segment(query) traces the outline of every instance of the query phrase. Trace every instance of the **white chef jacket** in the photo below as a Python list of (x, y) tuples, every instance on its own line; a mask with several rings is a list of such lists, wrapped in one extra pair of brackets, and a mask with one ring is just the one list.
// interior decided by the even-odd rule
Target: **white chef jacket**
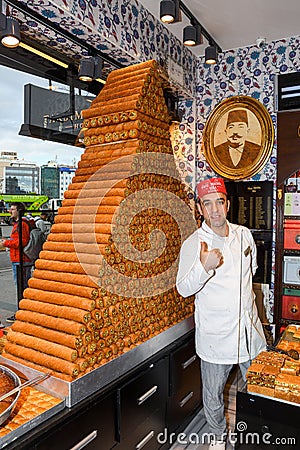
[[(199, 357), (208, 362), (222, 364), (232, 364), (241, 363), (253, 358), (260, 352), (265, 350), (266, 344), (262, 325), (258, 316), (254, 293), (252, 287), (252, 277), (257, 269), (256, 254), (256, 246), (250, 231), (245, 227), (227, 222), (229, 231), (228, 236), (224, 237), (219, 236), (204, 222), (183, 244), (181, 249), (176, 284), (178, 292), (185, 297), (195, 294), (195, 314), (196, 350)], [(200, 261), (200, 255), (201, 241), (207, 242), (208, 250), (215, 248), (220, 249), (225, 262), (217, 269), (206, 272)]]

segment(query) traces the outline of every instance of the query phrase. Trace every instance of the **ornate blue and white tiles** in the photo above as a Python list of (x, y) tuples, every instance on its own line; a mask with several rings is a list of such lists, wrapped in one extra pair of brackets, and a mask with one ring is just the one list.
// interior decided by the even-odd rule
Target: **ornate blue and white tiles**
[[(163, 67), (167, 65), (169, 57), (184, 67), (184, 85), (188, 92), (193, 92), (194, 88), (196, 58), (188, 49), (184, 48), (179, 40), (171, 34), (169, 30), (136, 0), (30, 0), (22, 1), (27, 7), (52, 22), (58, 27), (67, 32), (89, 46), (109, 55), (121, 64), (127, 65), (147, 60), (154, 59), (161, 63)], [(63, 39), (54, 29), (39, 26), (36, 21), (23, 17), (23, 32), (51, 47), (59, 45), (59, 39)], [(78, 60), (86, 51), (81, 48), (73, 48), (73, 58)], [(72, 44), (67, 43), (59, 48), (64, 54)], [(15, 10), (14, 13), (21, 19), (22, 14)]]
[[(201, 146), (204, 126), (208, 118), (217, 104), (230, 96), (247, 95), (259, 100), (266, 108), (270, 114), (273, 122), (276, 135), (275, 88), (275, 76), (281, 73), (299, 71), (300, 67), (299, 36), (268, 43), (261, 49), (255, 46), (251, 46), (225, 52), (219, 56), (219, 63), (210, 68), (204, 64), (203, 59), (199, 59), (197, 70), (198, 77), (196, 89), (197, 115), (198, 126), (197, 141), (198, 152), (196, 157), (197, 173), (197, 179), (203, 179), (211, 170), (206, 163), (200, 150)], [(252, 180), (269, 180), (276, 181), (276, 158), (277, 150), (275, 138), (274, 148), (269, 160), (260, 173), (254, 176)]]

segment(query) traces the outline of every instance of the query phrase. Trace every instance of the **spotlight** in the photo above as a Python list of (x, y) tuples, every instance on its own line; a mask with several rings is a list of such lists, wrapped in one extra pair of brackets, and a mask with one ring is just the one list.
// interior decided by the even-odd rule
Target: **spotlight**
[(205, 48), (205, 63), (208, 64), (215, 64), (217, 61), (217, 50), (215, 46), (211, 45), (209, 45), (209, 46)]
[(176, 95), (171, 92), (165, 90), (164, 95), (167, 106), (171, 122), (176, 123), (180, 123), (182, 120), (183, 116), (183, 112), (179, 107), (179, 98), (177, 93)]
[(6, 47), (11, 48), (15, 48), (19, 45), (21, 37), (20, 38), (20, 33), (19, 22), (15, 19), (12, 17), (5, 17), (5, 15), (1, 13), (1, 31), (2, 29), (1, 36), (1, 43)]
[(179, 5), (179, 0), (162, 0), (160, 4), (160, 18), (162, 22), (167, 23), (172, 23), (177, 22), (180, 20), (179, 13), (180, 12)]
[(87, 57), (82, 59), (80, 63), (78, 76), (80, 80), (86, 82), (90, 82), (93, 80), (94, 72), (94, 58), (92, 57)]
[(195, 46), (203, 43), (203, 37), (201, 33), (201, 26), (198, 24), (194, 25), (190, 25), (186, 26), (183, 30), (183, 44), (186, 46)]
[(176, 124), (180, 124), (182, 121), (183, 116), (183, 112), (182, 110), (177, 108), (177, 109), (174, 110), (174, 112), (170, 113), (171, 118), (171, 122)]
[(183, 29), (183, 44), (186, 46), (193, 46), (203, 44), (203, 36), (209, 42), (209, 46), (206, 50), (206, 64), (213, 64), (217, 62), (217, 54), (223, 51), (221, 48), (209, 33), (196, 18), (182, 0), (164, 0), (160, 2), (160, 17), (161, 21), (167, 24), (181, 21), (181, 12), (190, 20), (190, 24)]
[(99, 57), (95, 57), (89, 56), (90, 57), (85, 57), (81, 60), (79, 68), (78, 76), (80, 80), (86, 82), (90, 82), (97, 79), (101, 77), (102, 67), (102, 61)]

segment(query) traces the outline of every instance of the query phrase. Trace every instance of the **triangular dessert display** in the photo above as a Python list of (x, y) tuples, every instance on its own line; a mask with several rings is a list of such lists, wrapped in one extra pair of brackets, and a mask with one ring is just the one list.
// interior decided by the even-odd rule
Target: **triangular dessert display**
[(132, 66), (111, 72), (103, 89), (83, 113), (85, 149), (71, 184), (65, 194), (63, 202), (38, 260), (16, 315), (16, 320), (9, 330), (3, 356), (15, 361), (66, 380), (71, 381), (116, 357), (181, 321), (193, 313), (193, 298), (182, 298), (176, 290), (175, 284), (180, 244), (196, 227), (188, 201), (186, 190), (177, 172), (169, 135), (169, 115), (163, 93), (160, 68), (154, 60)]

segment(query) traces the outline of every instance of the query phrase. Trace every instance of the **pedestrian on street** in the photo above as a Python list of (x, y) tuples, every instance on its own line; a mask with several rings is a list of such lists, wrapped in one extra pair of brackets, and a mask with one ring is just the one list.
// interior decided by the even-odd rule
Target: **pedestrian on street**
[[(20, 254), (19, 231), (19, 215), (23, 216), (25, 212), (25, 205), (19, 201), (15, 203), (11, 203), (10, 210), (11, 218), (13, 222), (13, 226), (11, 234), (9, 239), (1, 239), (0, 242), (4, 247), (9, 248), (13, 274), (13, 279), (17, 288), (18, 284), (18, 269), (20, 266)], [(22, 275), (23, 283), (23, 288), (28, 287), (28, 281), (31, 276), (33, 264), (29, 258), (23, 253), (22, 261), (23, 263), (23, 271)], [(30, 227), (28, 221), (29, 220), (22, 216), (22, 249), (29, 242), (30, 234)], [(6, 320), (13, 322), (15, 319), (14, 315)]]
[(34, 222), (35, 220), (35, 226), (41, 230), (44, 234), (46, 240), (50, 232), (51, 227), (51, 223), (48, 221), (48, 217), (47, 213), (41, 211), (40, 216), (35, 217)]

